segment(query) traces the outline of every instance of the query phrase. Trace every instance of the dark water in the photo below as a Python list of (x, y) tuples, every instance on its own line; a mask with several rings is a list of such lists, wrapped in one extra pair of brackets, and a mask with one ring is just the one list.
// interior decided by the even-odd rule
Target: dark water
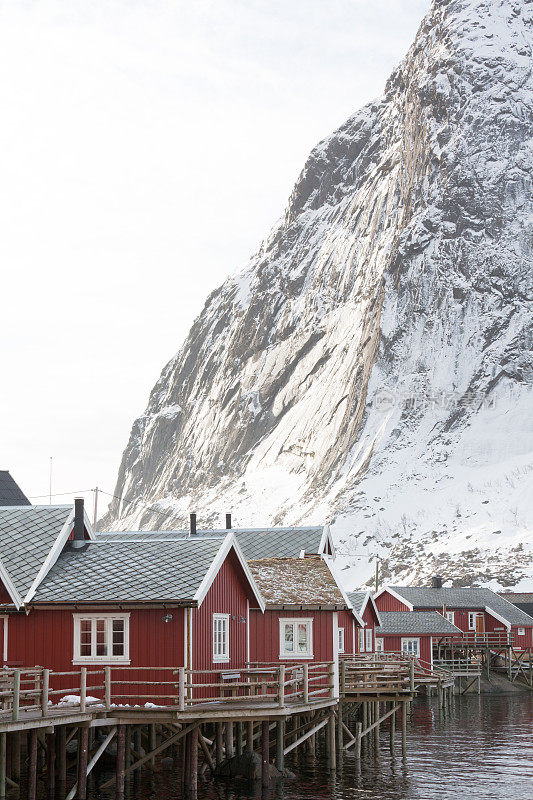
[[(472, 800), (531, 800), (533, 796), (533, 694), (509, 696), (484, 696), (456, 697), (452, 707), (441, 713), (434, 700), (419, 699), (413, 705), (412, 719), (408, 723), (407, 758), (402, 760), (400, 735), (398, 730), (394, 758), (390, 754), (388, 722), (382, 725), (380, 756), (375, 757), (373, 749), (361, 759), (360, 767), (351, 751), (338, 757), (336, 773), (328, 773), (324, 753), (319, 751), (313, 762), (305, 752), (286, 757), (287, 764), (297, 775), (296, 780), (280, 783), (267, 792), (240, 782), (211, 781), (198, 784), (198, 800), (384, 800)], [(145, 775), (136, 784), (132, 779), (129, 797), (133, 800), (182, 800), (179, 781), (170, 768), (155, 779)], [(113, 795), (92, 791), (91, 800), (106, 800)]]

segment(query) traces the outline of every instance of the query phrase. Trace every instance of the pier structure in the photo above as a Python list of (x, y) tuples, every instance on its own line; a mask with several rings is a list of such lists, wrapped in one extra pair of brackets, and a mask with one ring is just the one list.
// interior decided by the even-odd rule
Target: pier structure
[(435, 662), (438, 667), (451, 671), (460, 681), (460, 691), (464, 694), (477, 680), (478, 686), (482, 674), (490, 679), (491, 671), (506, 676), (509, 681), (523, 684), (533, 689), (533, 648), (529, 646), (525, 647), (517, 647), (514, 631), (478, 632), (462, 632), (461, 637), (443, 637), (438, 642), (435, 655)]
[(390, 718), (391, 744), (394, 748), (397, 715), (400, 720), (402, 754), (406, 753), (407, 710), (416, 690), (416, 669), (413, 659), (387, 663), (370, 656), (342, 660), (340, 682), (335, 679), (335, 662), (249, 666), (231, 673), (171, 668), (85, 667), (69, 672), (54, 672), (45, 668), (1, 670), (0, 675), (0, 799), (12, 796), (34, 800), (41, 795), (69, 800), (86, 799), (89, 777), (100, 760), (113, 763), (114, 773), (100, 788), (115, 786), (116, 798), (122, 799), (129, 780), (138, 778), (141, 769), (157, 773), (159, 756), (172, 754), (185, 789), (192, 796), (197, 795), (198, 777), (215, 772), (247, 753), (257, 753), (258, 773), (249, 775), (268, 787), (274, 775), (284, 775), (286, 755), (300, 747), (314, 753), (318, 734), (324, 736), (329, 768), (335, 769), (337, 748), (354, 749), (359, 758), (367, 741), (378, 742), (381, 723)]

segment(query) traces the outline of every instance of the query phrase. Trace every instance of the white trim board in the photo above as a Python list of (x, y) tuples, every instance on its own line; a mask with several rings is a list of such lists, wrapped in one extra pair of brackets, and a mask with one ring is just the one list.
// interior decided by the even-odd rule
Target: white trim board
[(503, 617), (499, 614), (491, 609), (489, 606), (485, 606), (485, 612), (489, 613), (492, 616), (506, 626), (508, 630), (510, 630), (512, 626), (510, 622), (509, 622)]
[(398, 600), (403, 604), (406, 605), (409, 611), (414, 611), (414, 606), (408, 600), (400, 595), (388, 586), (385, 586), (375, 594), (373, 599), (375, 600), (385, 592), (387, 592), (392, 596)]
[(11, 579), (8, 572), (0, 558), (0, 577), (17, 610), (20, 610), (23, 604), (23, 600)]

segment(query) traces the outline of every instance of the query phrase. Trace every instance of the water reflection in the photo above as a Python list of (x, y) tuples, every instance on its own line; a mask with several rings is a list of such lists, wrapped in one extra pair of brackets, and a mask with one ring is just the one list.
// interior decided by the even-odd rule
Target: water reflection
[[(297, 775), (296, 780), (274, 784), (269, 792), (246, 783), (219, 781), (198, 782), (198, 800), (438, 800), (527, 800), (533, 796), (533, 699), (531, 694), (509, 696), (472, 696), (455, 698), (452, 706), (440, 711), (435, 700), (418, 699), (413, 705), (413, 714), (408, 726), (407, 760), (402, 759), (400, 735), (398, 730), (393, 754), (389, 748), (389, 723), (382, 725), (379, 753), (370, 744), (360, 764), (351, 750), (339, 755), (336, 773), (327, 771), (325, 753), (318, 748), (315, 758), (302, 751), (287, 757), (287, 764)], [(181, 800), (183, 796), (179, 777), (168, 762), (165, 770), (157, 776), (143, 775), (141, 781), (131, 781), (129, 796), (131, 800)], [(94, 789), (90, 800), (109, 800), (114, 796)]]

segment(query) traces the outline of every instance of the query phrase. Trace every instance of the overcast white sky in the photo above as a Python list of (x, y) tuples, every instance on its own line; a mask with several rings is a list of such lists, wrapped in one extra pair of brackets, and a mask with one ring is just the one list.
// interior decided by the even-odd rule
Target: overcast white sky
[(150, 391), (166, 361), (177, 351), (208, 293), (245, 262), (278, 217), (310, 149), (367, 101), (380, 94), (387, 77), (409, 47), (430, 0), (72, 0), (0, 0), (0, 327), (2, 354), (0, 405), (0, 469), (9, 469), (30, 497), (48, 493), (49, 456), (54, 456), (53, 491), (69, 493), (54, 500), (71, 502), (73, 492), (97, 486), (112, 493), (120, 458), (134, 418), (143, 411)]

